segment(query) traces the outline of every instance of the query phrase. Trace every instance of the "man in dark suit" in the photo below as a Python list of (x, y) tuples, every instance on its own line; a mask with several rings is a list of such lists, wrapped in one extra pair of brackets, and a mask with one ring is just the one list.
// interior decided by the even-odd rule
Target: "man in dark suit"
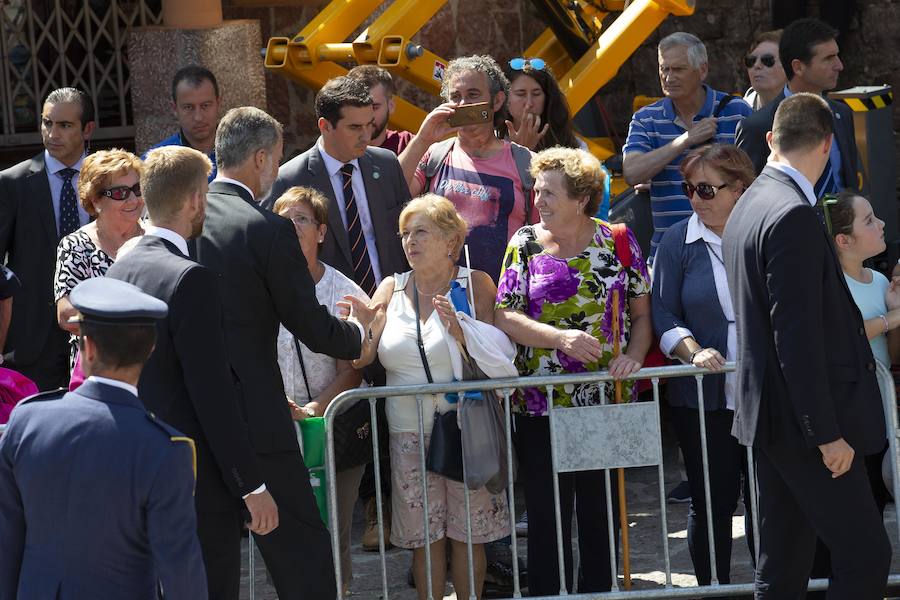
[(110, 268), (106, 276), (126, 281), (168, 304), (170, 314), (157, 324), (157, 344), (140, 377), (140, 397), (149, 410), (196, 441), (198, 464), (196, 503), (199, 536), (205, 562), (210, 599), (238, 599), (240, 584), (240, 542), (243, 523), (241, 499), (251, 515), (250, 530), (264, 536), (278, 526), (278, 510), (263, 480), (245, 423), (241, 415), (225, 348), (221, 307), (214, 273), (188, 258), (187, 240), (196, 238), (202, 232), (210, 161), (203, 153), (186, 147), (169, 146), (150, 151), (141, 174), (141, 188), (151, 222), (142, 239)]
[(86, 145), (94, 130), (94, 106), (88, 94), (73, 88), (62, 88), (49, 93), (42, 110), (41, 131), (45, 151), (0, 173), (0, 260), (16, 273), (22, 282), (22, 289), (13, 302), (13, 319), (2, 351), (5, 365), (31, 378), (42, 391), (66, 386), (68, 382), (68, 334), (58, 327), (53, 292), (53, 280), (56, 261), (56, 251), (59, 240), (88, 222), (90, 218), (77, 200), (78, 177)]
[[(219, 172), (209, 189), (203, 234), (194, 243), (197, 260), (216, 274), (223, 305), (226, 350), (263, 477), (279, 507), (279, 528), (270, 534), (256, 538), (280, 598), (334, 598), (336, 589), (329, 535), (318, 514), (307, 471), (303, 463), (277, 363), (276, 341), (280, 322), (311, 350), (347, 360), (359, 357), (363, 336), (368, 344), (374, 311), (350, 316), (350, 323), (333, 317), (319, 303), (292, 222), (258, 206), (256, 199), (264, 196), (276, 178), (283, 145), (280, 124), (263, 111), (249, 106), (230, 110), (220, 122), (215, 141)], [(376, 312), (383, 319), (383, 309)]]
[[(762, 171), (770, 154), (765, 135), (772, 129), (775, 112), (782, 101), (794, 93), (807, 92), (819, 95), (836, 88), (839, 75), (843, 68), (838, 54), (837, 31), (817, 19), (808, 18), (795, 21), (784, 29), (779, 46), (779, 54), (788, 82), (783, 92), (770, 103), (745, 119), (737, 126), (735, 144), (749, 155), (758, 173)], [(833, 114), (833, 131), (835, 138), (826, 167), (814, 183), (815, 198), (847, 188), (860, 190), (860, 178), (858, 174), (858, 156), (854, 130), (852, 110), (841, 102), (827, 101)]]
[(353, 280), (371, 296), (383, 277), (407, 270), (407, 263), (397, 234), (399, 213), (410, 197), (397, 157), (392, 152), (369, 145), (374, 124), (374, 113), (368, 87), (361, 81), (347, 76), (330, 79), (316, 95), (315, 105), (321, 137), (313, 147), (281, 166), (276, 181), (263, 205), (269, 209), (287, 188), (300, 185), (315, 188), (329, 198), (328, 231), (319, 252), (320, 259)]
[(743, 445), (754, 446), (758, 481), (760, 530), (760, 555), (756, 578), (758, 599), (799, 598), (805, 592), (818, 536), (831, 552), (831, 579), (828, 598), (881, 599), (890, 565), (891, 549), (868, 480), (862, 456), (882, 450), (885, 443), (885, 429), (873, 358), (859, 311), (853, 300), (827, 232), (816, 215), (813, 185), (828, 164), (832, 139), (832, 112), (822, 96), (801, 93), (784, 100), (776, 111), (772, 132), (767, 134), (772, 152), (768, 165), (734, 208), (724, 231), (723, 250), (735, 310), (738, 339), (738, 388), (733, 433)]
[(120, 598), (156, 600), (160, 584), (167, 600), (207, 598), (206, 579), (197, 535), (193, 500), (195, 459), (192, 440), (147, 411), (139, 399), (136, 386), (155, 339), (155, 321), (166, 315), (165, 303), (124, 282), (103, 277), (86, 280), (74, 288), (68, 298), (79, 312), (81, 364), (88, 379), (74, 392), (53, 391), (30, 397), (14, 409), (9, 426), (0, 441), (0, 600), (35, 598)]
[[(371, 296), (383, 277), (409, 270), (398, 234), (399, 213), (411, 197), (396, 156), (392, 151), (369, 145), (376, 122), (372, 96), (364, 80), (346, 75), (329, 80), (316, 95), (315, 105), (321, 137), (313, 147), (281, 166), (278, 177), (263, 205), (270, 208), (284, 191), (293, 186), (309, 186), (329, 197), (327, 232), (319, 251), (319, 258), (354, 281)], [(362, 538), (363, 549), (376, 552), (379, 547), (373, 463), (368, 463), (360, 495), (366, 505), (367, 525)], [(390, 496), (390, 462), (388, 457), (386, 420), (382, 401), (379, 401), (380, 438), (383, 442), (381, 456), (382, 488), (385, 496)], [(385, 385), (384, 372), (378, 363), (365, 370), (366, 378), (376, 385)], [(385, 513), (384, 532), (386, 540), (390, 538), (390, 513)]]

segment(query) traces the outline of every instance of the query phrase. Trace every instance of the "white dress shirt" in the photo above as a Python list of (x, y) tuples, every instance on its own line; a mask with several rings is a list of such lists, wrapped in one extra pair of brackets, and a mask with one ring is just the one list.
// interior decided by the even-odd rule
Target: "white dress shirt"
[[(78, 172), (73, 176), (71, 183), (76, 193), (76, 198), (78, 195), (78, 182), (84, 158), (83, 156), (71, 167), (68, 167), (55, 158), (51, 156), (49, 152), (45, 150), (44, 154), (45, 162), (45, 169), (47, 173), (56, 228), (58, 234), (60, 211), (60, 201), (63, 183), (63, 179), (56, 173), (67, 168), (72, 168)], [(81, 202), (76, 202), (80, 226), (87, 224), (90, 220), (90, 216), (81, 205)]]
[(177, 247), (185, 257), (189, 256), (188, 246), (186, 240), (179, 234), (169, 229), (151, 225), (145, 227), (145, 235), (150, 235), (162, 238), (168, 241)]
[[(348, 163), (354, 165), (351, 182), (358, 213), (376, 284), (380, 284), (382, 278), (374, 229), (362, 175), (357, 158)], [(340, 170), (345, 164), (331, 156), (325, 151), (321, 138), (316, 143), (324, 162), (334, 193), (345, 230), (348, 224), (346, 213), (346, 205), (343, 192), (343, 176)]]
[[(727, 282), (727, 277), (723, 259), (721, 238), (711, 230), (707, 228), (695, 213), (689, 219), (686, 231), (685, 240), (685, 245), (702, 240), (705, 244), (710, 258), (717, 295), (723, 314), (728, 322), (727, 335), (727, 345), (725, 355), (725, 360), (733, 360), (736, 356), (736, 333), (735, 316), (732, 301)], [(672, 357), (675, 348), (685, 337), (694, 337), (690, 329), (683, 327), (675, 327), (664, 332), (660, 339), (660, 348), (667, 356)], [(725, 394), (726, 406), (730, 411), (735, 409), (735, 385), (736, 373), (730, 372), (725, 374)]]
[(766, 164), (786, 174), (794, 180), (802, 190), (808, 201), (812, 206), (816, 206), (817, 202), (813, 185), (803, 174), (793, 167), (785, 163), (774, 161), (770, 161)]

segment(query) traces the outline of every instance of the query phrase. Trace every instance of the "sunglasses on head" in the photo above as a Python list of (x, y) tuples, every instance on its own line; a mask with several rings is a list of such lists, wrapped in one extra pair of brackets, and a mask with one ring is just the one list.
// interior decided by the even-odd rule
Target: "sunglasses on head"
[(140, 198), (142, 194), (139, 182), (132, 186), (115, 186), (104, 190), (101, 195), (117, 201), (125, 201), (132, 192), (136, 198)]
[(695, 186), (685, 181), (682, 184), (682, 188), (684, 193), (687, 197), (689, 199), (693, 197), (695, 193), (702, 199), (707, 200), (711, 200), (716, 196), (718, 191), (728, 186), (728, 183), (716, 186), (706, 183), (701, 183)]
[(520, 71), (529, 68), (535, 70), (543, 70), (546, 66), (545, 60), (538, 58), (526, 58), (520, 57), (511, 59), (508, 64), (513, 70)]
[(765, 54), (759, 57), (752, 55), (747, 55), (745, 58), (745, 65), (747, 69), (753, 68), (758, 58), (765, 67), (770, 68), (775, 65), (776, 59), (774, 55), (769, 54)]

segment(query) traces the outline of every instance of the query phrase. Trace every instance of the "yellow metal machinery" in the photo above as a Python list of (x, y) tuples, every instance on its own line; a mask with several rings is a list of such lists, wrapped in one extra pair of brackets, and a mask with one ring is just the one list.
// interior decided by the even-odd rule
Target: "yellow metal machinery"
[[(380, 0), (333, 0), (293, 38), (273, 37), (268, 41), (264, 66), (313, 89), (318, 89), (329, 79), (348, 72), (340, 63), (375, 64), (435, 95), (439, 95), (441, 80), (447, 61), (412, 41), (413, 37), (447, 0), (396, 0), (352, 42), (345, 41), (384, 2)], [(533, 0), (550, 26), (524, 51), (524, 56), (543, 58), (556, 74), (574, 115), (605, 85), (638, 47), (670, 14), (681, 16), (693, 14), (696, 0)], [(398, 97), (392, 126), (416, 132), (426, 113), (420, 108)], [(602, 161), (617, 151), (608, 138), (587, 139), (590, 150)]]

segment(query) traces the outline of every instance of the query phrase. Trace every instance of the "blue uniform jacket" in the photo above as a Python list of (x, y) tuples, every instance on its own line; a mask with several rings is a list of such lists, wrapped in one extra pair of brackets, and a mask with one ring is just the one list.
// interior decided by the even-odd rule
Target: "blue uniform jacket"
[(206, 577), (196, 530), (194, 502), (194, 455), (191, 441), (147, 412), (136, 396), (126, 390), (100, 382), (86, 381), (75, 393), (50, 392), (26, 399), (13, 411), (7, 430), (0, 438), (0, 600), (75, 599), (157, 599), (158, 581), (162, 586), (167, 600), (207, 598)]

